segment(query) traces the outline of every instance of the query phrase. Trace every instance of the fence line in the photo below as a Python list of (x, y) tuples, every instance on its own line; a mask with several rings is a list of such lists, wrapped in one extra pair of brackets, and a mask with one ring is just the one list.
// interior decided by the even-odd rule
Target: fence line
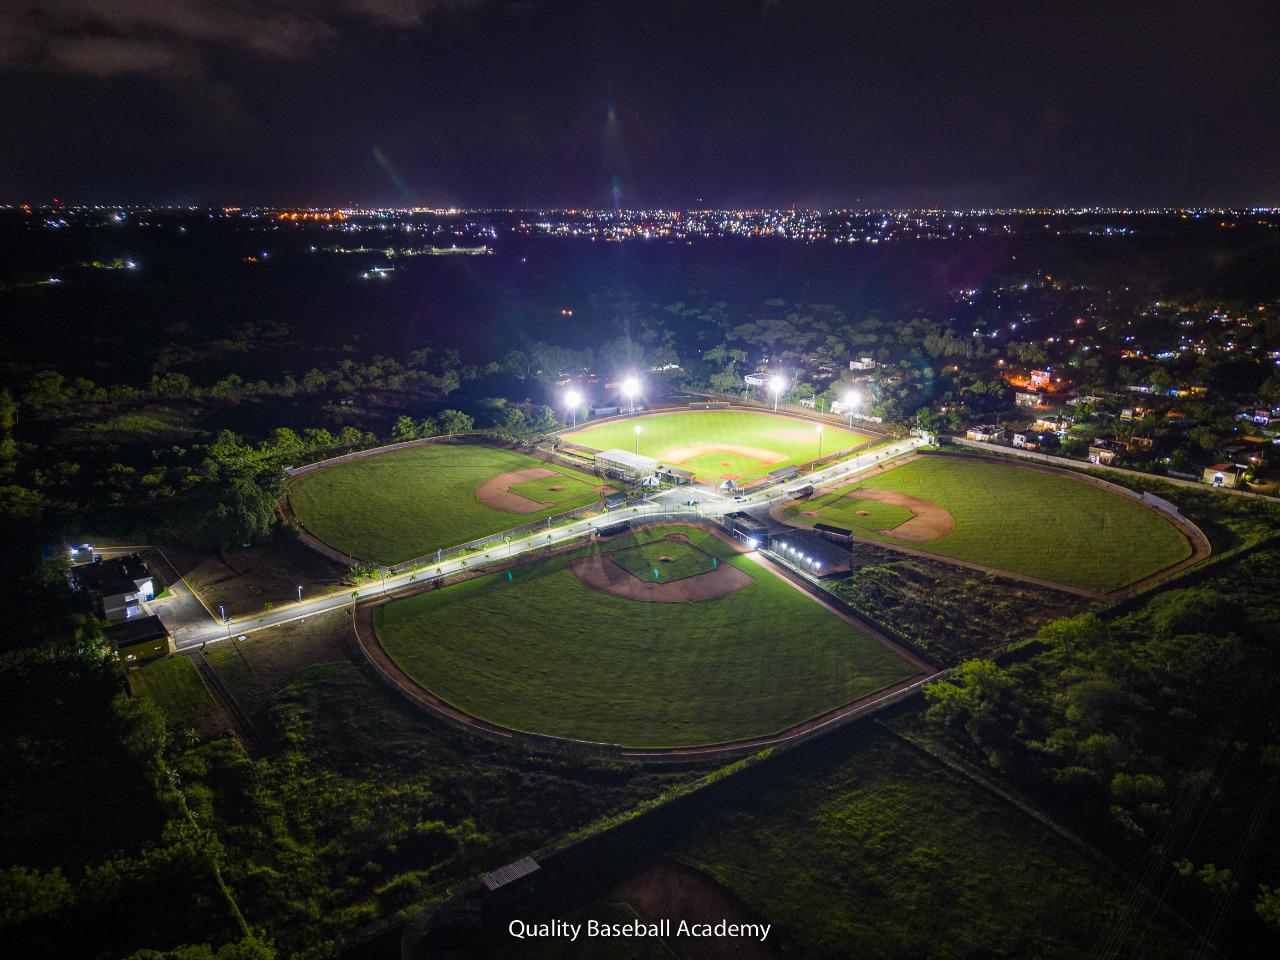
[(985, 451), (989, 454), (999, 454), (1063, 466), (1077, 471), (1082, 469), (1107, 471), (1152, 481), (1201, 490), (1211, 489), (1227, 494), (1274, 501), (1274, 497), (1250, 491), (1226, 487), (1212, 487), (1202, 482), (1133, 470), (1126, 468), (1097, 464), (985, 442), (976, 441), (956, 436), (949, 438), (950, 442), (966, 447)]

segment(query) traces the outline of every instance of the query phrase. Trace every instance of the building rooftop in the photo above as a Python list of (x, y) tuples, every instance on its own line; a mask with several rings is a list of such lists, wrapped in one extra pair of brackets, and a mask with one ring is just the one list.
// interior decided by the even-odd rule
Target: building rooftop
[(158, 616), (152, 615), (122, 622), (106, 628), (104, 632), (106, 639), (120, 649), (168, 637), (168, 632)]

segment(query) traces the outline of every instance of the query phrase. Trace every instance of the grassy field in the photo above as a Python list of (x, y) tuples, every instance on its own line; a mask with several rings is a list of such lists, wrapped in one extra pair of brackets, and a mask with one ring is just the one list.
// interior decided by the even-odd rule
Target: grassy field
[(829, 525), (836, 526), (864, 535), (869, 531), (889, 530), (910, 519), (913, 514), (908, 508), (847, 496), (845, 490), (839, 490), (820, 498), (816, 498), (807, 505), (806, 509), (821, 515), (812, 519)]
[[(478, 444), (444, 442), (395, 451), (333, 467), (297, 479), (287, 487), (290, 506), (305, 528), (323, 541), (355, 558), (386, 564), (399, 563), (596, 501), (596, 478), (512, 451)], [(515, 514), (485, 506), (476, 500), (476, 487), (496, 475), (527, 468), (547, 468), (562, 473), (564, 480), (535, 481), (518, 487), (565, 486), (565, 491), (545, 493), (558, 498), (546, 510), (529, 514)], [(543, 498), (519, 489), (517, 493), (545, 502)]]
[(647, 581), (659, 580), (670, 581), (700, 574), (713, 569), (715, 558), (690, 544), (665, 540), (638, 545), (611, 553), (611, 559), (638, 578)]
[(191, 660), (184, 656), (175, 656), (149, 663), (129, 673), (129, 683), (134, 693), (150, 700), (160, 709), (170, 723), (191, 724), (217, 709)]
[[(670, 853), (713, 877), (776, 929), (785, 956), (838, 960), (851, 957), (1003, 957), (1086, 958), (1125, 882), (1007, 803), (890, 736), (864, 734), (861, 744), (839, 734), (836, 744), (783, 759), (768, 781), (721, 805), (717, 814), (702, 819)], [(1146, 932), (1146, 956), (1173, 957), (1189, 954), (1157, 916)]]
[[(818, 436), (813, 422), (764, 412), (719, 410), (660, 413), (591, 426), (566, 435), (565, 439), (599, 450), (618, 448), (634, 451), (636, 442), (635, 427), (640, 425), (639, 453), (697, 473), (700, 478), (760, 478), (773, 469), (814, 460), (818, 455)], [(824, 423), (820, 446), (825, 455), (868, 442), (871, 436)], [(767, 459), (751, 455), (750, 449), (774, 454)]]
[[(809, 506), (791, 509), (792, 518), (805, 523), (819, 520), (840, 525), (840, 512), (848, 509), (837, 497), (859, 487), (894, 491), (928, 500), (946, 509), (955, 518), (954, 530), (934, 540), (905, 544), (915, 549), (1099, 592), (1108, 592), (1155, 573), (1189, 556), (1192, 548), (1184, 536), (1161, 515), (1128, 498), (1064, 476), (998, 464), (940, 456), (926, 456), (836, 492), (829, 506), (818, 508), (818, 519), (798, 515)], [(854, 532), (893, 544), (894, 537), (865, 528)]]
[(713, 743), (775, 732), (889, 686), (913, 674), (911, 666), (780, 579), (699, 528), (666, 526), (647, 529), (578, 551), (618, 550), (677, 531), (686, 534), (695, 546), (747, 572), (755, 582), (729, 596), (692, 603), (654, 603), (618, 598), (583, 585), (568, 567), (569, 554), (515, 568), (513, 581), (498, 573), (388, 604), (377, 611), (377, 630), (384, 646), (400, 666), (436, 695), (478, 717), (516, 729), (580, 739), (652, 747)]

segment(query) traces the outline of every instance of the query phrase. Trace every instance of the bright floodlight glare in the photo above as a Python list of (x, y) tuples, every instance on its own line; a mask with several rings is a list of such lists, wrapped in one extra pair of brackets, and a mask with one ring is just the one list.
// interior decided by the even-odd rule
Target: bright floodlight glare
[(637, 424), (634, 428), (635, 434), (639, 435), (642, 431), (641, 425)]
[(824, 429), (822, 424), (816, 424), (815, 427), (815, 431), (820, 434)]
[(622, 387), (623, 393), (629, 397), (634, 396), (639, 393), (639, 382), (637, 378), (633, 377), (628, 377), (623, 382)]
[(567, 406), (576, 408), (582, 403), (582, 397), (576, 390), (571, 390), (565, 393), (564, 399)]
[(785, 379), (780, 376), (775, 376), (769, 381), (769, 385), (772, 392), (779, 393), (783, 391), (787, 386)]
[(847, 406), (856, 406), (860, 401), (860, 397), (858, 391), (854, 390), (851, 390), (844, 395), (843, 400)]

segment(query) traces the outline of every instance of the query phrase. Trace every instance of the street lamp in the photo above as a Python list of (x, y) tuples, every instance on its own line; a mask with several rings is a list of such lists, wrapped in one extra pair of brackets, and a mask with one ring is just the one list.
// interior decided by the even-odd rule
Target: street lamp
[(635, 397), (640, 393), (640, 384), (638, 379), (632, 375), (623, 380), (622, 388), (623, 394), (630, 400), (630, 412), (634, 415), (634, 403)]
[(300, 583), (297, 588), (297, 599), (300, 604), (302, 600), (302, 595), (303, 587)]
[(822, 456), (821, 449), (822, 451), (822, 443), (823, 425), (818, 423), (815, 427), (815, 431), (817, 435), (817, 459), (820, 460)]
[(787, 388), (787, 382), (782, 376), (774, 376), (769, 382), (769, 386), (774, 396), (774, 412), (777, 412), (778, 408), (779, 395)]
[(582, 396), (577, 390), (568, 390), (564, 396), (564, 400), (572, 412), (573, 425), (576, 429), (576, 412), (582, 401)]
[(635, 438), (635, 451), (638, 456), (639, 453), (639, 440), (642, 429), (641, 425), (637, 424), (634, 428)]
[(849, 413), (849, 426), (852, 430), (853, 422), (853, 415), (855, 407), (860, 404), (861, 400), (860, 394), (855, 390), (849, 390), (842, 398), (844, 404)]

